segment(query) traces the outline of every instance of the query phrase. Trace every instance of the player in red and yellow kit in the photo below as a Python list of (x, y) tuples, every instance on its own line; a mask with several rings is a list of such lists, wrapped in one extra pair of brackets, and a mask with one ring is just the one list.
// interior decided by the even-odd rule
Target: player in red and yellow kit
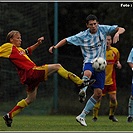
[(19, 31), (11, 30), (7, 35), (7, 43), (4, 44), (0, 46), (0, 57), (7, 58), (14, 64), (18, 72), (18, 74), (20, 78), (21, 83), (27, 85), (27, 97), (18, 102), (16, 106), (9, 112), (5, 115), (3, 117), (7, 126), (10, 127), (11, 127), (12, 121), (14, 116), (18, 114), (23, 109), (34, 101), (36, 98), (37, 91), (39, 83), (43, 81), (47, 80), (48, 76), (55, 72), (56, 72), (64, 78), (66, 79), (70, 79), (72, 81), (80, 87), (83, 87), (89, 84), (89, 81), (84, 81), (74, 74), (66, 70), (59, 64), (46, 64), (41, 66), (37, 66), (28, 56), (29, 55), (31, 55), (34, 50), (41, 44), (44, 39), (44, 37), (40, 37), (35, 44), (31, 46), (26, 49), (21, 48), (21, 41), (22, 43), (21, 35)]
[[(116, 75), (115, 68), (121, 69), (122, 66), (121, 65), (119, 61), (120, 55), (120, 54), (117, 48), (111, 46), (112, 42), (112, 39), (110, 35), (108, 35), (107, 38), (107, 42), (106, 57), (107, 65), (105, 71), (106, 75), (104, 89), (102, 92), (104, 97), (107, 93), (108, 93), (110, 97), (110, 101), (109, 106), (110, 107), (109, 114), (109, 119), (113, 121), (114, 122), (118, 122), (118, 120), (114, 115), (118, 103), (117, 102), (116, 93), (117, 89), (116, 84)], [(99, 103), (98, 101), (93, 109), (93, 119), (91, 120), (96, 121), (97, 121), (99, 109), (100, 107), (101, 101), (99, 101)]]

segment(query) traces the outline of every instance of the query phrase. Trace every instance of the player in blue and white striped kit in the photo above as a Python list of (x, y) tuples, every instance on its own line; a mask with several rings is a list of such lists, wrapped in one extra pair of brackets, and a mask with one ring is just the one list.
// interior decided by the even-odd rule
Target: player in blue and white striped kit
[[(105, 76), (105, 71), (97, 72), (92, 68), (92, 61), (97, 57), (103, 57), (105, 60), (106, 56), (106, 36), (111, 33), (115, 33), (113, 40), (113, 43), (117, 43), (115, 42), (119, 41), (119, 35), (123, 33), (125, 30), (125, 29), (116, 25), (111, 26), (109, 25), (100, 25), (96, 16), (91, 14), (89, 15), (88, 15), (86, 19), (86, 23), (87, 29), (77, 34), (66, 38), (57, 43), (55, 46), (51, 46), (49, 49), (49, 52), (53, 53), (53, 49), (59, 48), (60, 47), (68, 43), (68, 44), (72, 44), (76, 46), (80, 46), (84, 59), (83, 66), (83, 75), (82, 79), (85, 80), (86, 80), (90, 79), (90, 81), (90, 85), (91, 83), (94, 90), (94, 92), (93, 94), (87, 102), (85, 107), (80, 115), (76, 117), (77, 122), (78, 122), (83, 126), (87, 126), (85, 119), (86, 115), (91, 111), (96, 103), (96, 102), (100, 100), (102, 96), (102, 89), (104, 88)], [(81, 102), (85, 101), (86, 95), (86, 91), (87, 87), (82, 88), (79, 93), (80, 100)], [(93, 84), (93, 82), (95, 79), (95, 82)]]
[[(128, 113), (127, 122), (132, 122), (133, 120), (133, 78), (132, 76), (132, 80), (131, 91), (131, 95), (129, 99), (128, 108)], [(128, 57), (127, 62), (132, 70), (133, 71), (133, 47), (130, 52)], [(132, 72), (132, 73), (133, 73), (133, 72)]]

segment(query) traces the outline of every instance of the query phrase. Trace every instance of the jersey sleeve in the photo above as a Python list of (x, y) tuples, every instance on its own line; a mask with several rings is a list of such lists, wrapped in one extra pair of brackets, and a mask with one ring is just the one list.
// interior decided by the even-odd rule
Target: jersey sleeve
[(115, 52), (116, 56), (116, 61), (119, 61), (120, 57), (120, 53), (118, 49), (116, 48), (115, 47), (113, 51)]
[(102, 32), (105, 32), (107, 34), (115, 33), (116, 31), (116, 27), (117, 29), (118, 25), (111, 25), (113, 26), (107, 25), (99, 25), (100, 28)]
[(83, 36), (84, 32), (81, 32), (77, 34), (66, 38), (66, 39), (68, 43), (68, 44), (72, 44), (77, 46), (81, 46), (84, 45), (84, 39), (83, 38), (84, 34)]
[(10, 55), (12, 51), (12, 46), (14, 46), (10, 43), (6, 43), (0, 46), (0, 57), (9, 58)]
[(32, 54), (32, 51), (30, 47), (29, 47), (25, 49), (25, 52), (28, 56)]
[(129, 54), (127, 61), (129, 64), (129, 62), (133, 63), (133, 48), (132, 48)]

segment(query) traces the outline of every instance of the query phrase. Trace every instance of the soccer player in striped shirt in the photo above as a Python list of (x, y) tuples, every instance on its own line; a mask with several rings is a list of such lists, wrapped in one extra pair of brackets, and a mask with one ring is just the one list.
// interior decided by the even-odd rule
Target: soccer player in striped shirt
[[(48, 51), (52, 53), (52, 50), (60, 47), (66, 44), (72, 44), (76, 46), (80, 46), (84, 59), (83, 64), (83, 75), (82, 79), (94, 79), (95, 81), (92, 85), (94, 92), (93, 94), (87, 102), (84, 109), (83, 110), (80, 115), (76, 117), (77, 122), (84, 126), (87, 126), (85, 119), (86, 115), (91, 111), (96, 103), (96, 102), (100, 100), (102, 96), (102, 89), (104, 88), (105, 76), (105, 71), (97, 72), (92, 68), (92, 61), (97, 57), (101, 57), (105, 59), (106, 59), (106, 38), (107, 34), (115, 33), (113, 40), (113, 43), (117, 43), (115, 42), (119, 41), (119, 35), (123, 33), (124, 33), (125, 29), (121, 27), (118, 27), (118, 25), (111, 25), (113, 26), (107, 25), (102, 25), (98, 23), (98, 20), (96, 16), (92, 14), (89, 14), (86, 19), (86, 23), (87, 29), (75, 35), (65, 38), (57, 43), (55, 46), (51, 46)], [(84, 88), (80, 90), (79, 95), (80, 100), (82, 103), (85, 99), (86, 95), (86, 91), (87, 87), (84, 87)]]
[[(131, 89), (131, 93), (128, 104), (128, 113), (127, 122), (132, 122), (133, 120), (133, 75), (132, 76), (132, 80)], [(133, 71), (133, 47), (130, 52), (128, 57), (127, 62), (132, 70)], [(133, 72), (131, 73), (133, 74)]]
[(81, 79), (79, 77), (63, 68), (61, 65), (62, 64), (45, 64), (41, 66), (37, 66), (29, 57), (36, 48), (41, 44), (44, 39), (44, 37), (40, 37), (34, 45), (30, 46), (26, 49), (21, 48), (21, 41), (22, 43), (21, 35), (19, 31), (11, 30), (7, 35), (7, 42), (0, 46), (0, 57), (7, 58), (14, 64), (18, 72), (18, 74), (20, 78), (21, 83), (27, 85), (27, 90), (26, 88), (27, 93), (27, 97), (18, 102), (16, 106), (9, 112), (5, 115), (3, 117), (4, 121), (5, 119), (5, 124), (9, 127), (11, 127), (12, 121), (14, 116), (15, 116), (19, 113), (26, 107), (33, 102), (36, 98), (38, 86), (40, 82), (46, 81), (51, 74), (55, 72), (56, 72), (64, 78), (67, 79), (69, 79), (75, 83), (79, 87), (83, 87), (89, 84), (88, 83), (88, 82)]

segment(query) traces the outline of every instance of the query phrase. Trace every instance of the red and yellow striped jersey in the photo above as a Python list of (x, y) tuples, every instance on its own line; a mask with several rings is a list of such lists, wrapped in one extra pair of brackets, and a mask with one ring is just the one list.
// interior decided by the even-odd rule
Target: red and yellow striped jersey
[(116, 50), (118, 49), (114, 47), (110, 47), (110, 49), (106, 51), (106, 57), (107, 65), (105, 70), (106, 74), (105, 85), (110, 85), (116, 82), (115, 80), (116, 76), (115, 67), (116, 62), (119, 60), (120, 56), (120, 54), (118, 50)]
[(36, 66), (36, 64), (27, 56), (26, 51), (30, 54), (29, 55), (33, 52), (31, 50), (29, 46), (25, 51), (24, 49), (20, 47), (16, 47), (16, 46), (10, 43), (6, 43), (0, 46), (0, 57), (7, 58), (9, 58), (12, 63), (16, 66), (17, 70), (22, 82), (24, 82), (25, 81), (27, 77), (25, 76), (29, 75), (30, 77), (30, 74), (26, 74), (28, 71), (29, 70)]

